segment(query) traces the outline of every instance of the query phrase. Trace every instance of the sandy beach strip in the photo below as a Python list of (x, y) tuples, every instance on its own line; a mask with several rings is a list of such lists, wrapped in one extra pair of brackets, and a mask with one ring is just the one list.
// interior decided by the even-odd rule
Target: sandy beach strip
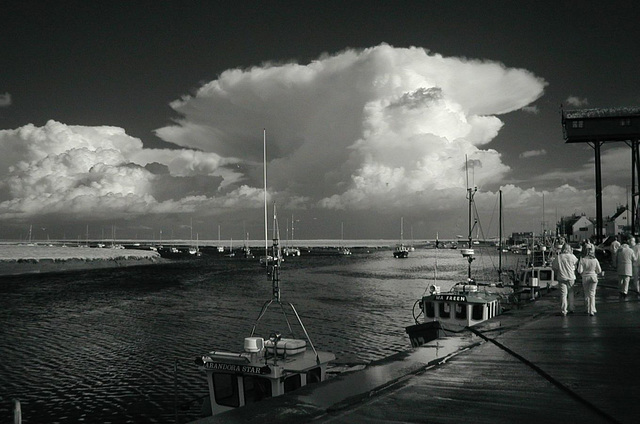
[(32, 273), (45, 273), (100, 268), (106, 268), (154, 264), (162, 261), (158, 252), (148, 250), (99, 248), (50, 246), (38, 245), (31, 246), (25, 245), (0, 245), (0, 275), (16, 275)]

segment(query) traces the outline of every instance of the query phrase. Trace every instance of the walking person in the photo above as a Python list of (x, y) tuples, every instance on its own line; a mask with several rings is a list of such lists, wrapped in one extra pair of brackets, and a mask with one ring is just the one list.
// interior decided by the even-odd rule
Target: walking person
[(620, 296), (623, 298), (627, 297), (629, 283), (633, 273), (633, 262), (638, 260), (633, 250), (629, 246), (625, 237), (622, 244), (616, 253), (616, 267), (618, 276)]
[(614, 236), (613, 239), (612, 243), (610, 245), (610, 252), (611, 262), (614, 267), (616, 267), (616, 256), (617, 252), (621, 245), (619, 241), (617, 236)]
[(632, 278), (633, 286), (637, 293), (639, 299), (640, 297), (640, 244), (635, 237), (636, 244), (632, 248), (635, 254), (635, 261), (633, 264), (633, 273)]
[(563, 317), (574, 312), (574, 292), (575, 274), (578, 258), (573, 254), (573, 250), (569, 243), (565, 243), (562, 247), (561, 252), (553, 259), (552, 267), (556, 273), (560, 289), (561, 297), (561, 313)]
[(593, 317), (596, 312), (596, 293), (598, 281), (598, 275), (602, 273), (602, 269), (598, 260), (595, 256), (595, 249), (592, 244), (586, 248), (584, 257), (580, 259), (578, 266), (578, 272), (581, 276), (584, 293), (585, 303), (588, 315)]

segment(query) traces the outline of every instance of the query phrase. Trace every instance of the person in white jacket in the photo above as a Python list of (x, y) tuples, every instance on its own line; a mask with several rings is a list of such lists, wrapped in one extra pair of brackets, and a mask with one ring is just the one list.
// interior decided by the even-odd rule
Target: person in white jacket
[(633, 274), (633, 262), (638, 260), (634, 252), (627, 243), (628, 239), (624, 238), (623, 243), (616, 253), (616, 265), (619, 282), (620, 297), (626, 298), (628, 293), (628, 288), (631, 277)]
[(569, 313), (574, 313), (574, 293), (575, 273), (578, 261), (578, 258), (573, 254), (573, 250), (569, 243), (565, 243), (562, 247), (561, 252), (553, 259), (552, 267), (556, 273), (561, 295), (561, 312), (562, 316), (566, 316)]
[(587, 248), (579, 262), (577, 271), (581, 275), (586, 307), (588, 315), (593, 316), (596, 312), (596, 293), (598, 281), (598, 275), (602, 273), (602, 269), (598, 260), (595, 256), (595, 249), (591, 246)]
[(632, 278), (633, 286), (635, 289), (639, 298), (640, 298), (640, 243), (638, 243), (640, 240), (634, 239), (636, 243), (632, 247), (632, 251), (633, 249), (636, 259), (633, 263), (633, 273)]

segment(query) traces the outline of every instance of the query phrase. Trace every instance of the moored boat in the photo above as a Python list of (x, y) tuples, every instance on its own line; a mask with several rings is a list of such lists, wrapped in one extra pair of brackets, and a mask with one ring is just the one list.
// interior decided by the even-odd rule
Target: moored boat
[(352, 254), (351, 250), (347, 247), (346, 246), (342, 246), (338, 248), (338, 254), (341, 255), (345, 256), (346, 255), (350, 255)]
[[(204, 415), (213, 415), (271, 397), (279, 396), (310, 384), (324, 381), (327, 377), (327, 364), (335, 359), (335, 354), (316, 350), (293, 304), (281, 300), (279, 286), (279, 271), (281, 254), (276, 239), (274, 239), (273, 261), (269, 262), (271, 267), (269, 272), (273, 287), (273, 297), (264, 304), (248, 337), (244, 338), (244, 351), (237, 352), (212, 351), (196, 358), (195, 363), (206, 375), (209, 391), (209, 395), (203, 406)], [(283, 337), (279, 331), (271, 331), (267, 338), (257, 335), (256, 330), (260, 320), (273, 303), (278, 304), (284, 315), (291, 337)], [(287, 306), (304, 334), (304, 338), (297, 338), (294, 334), (286, 310)]]
[(405, 245), (401, 243), (397, 245), (396, 246), (394, 250), (393, 255), (395, 258), (407, 258), (409, 255), (410, 248)]
[(295, 247), (285, 247), (283, 250), (284, 255), (287, 256), (300, 256), (301, 254), (301, 252), (299, 248)]
[[(444, 336), (449, 332), (456, 332), (490, 319), (502, 312), (501, 302), (505, 295), (478, 285), (472, 280), (465, 283), (456, 283), (449, 292), (441, 293), (439, 286), (433, 285), (429, 288), (430, 293), (419, 300), (414, 306), (414, 319), (416, 324), (405, 328), (413, 347), (417, 347), (432, 340)], [(416, 315), (415, 310), (417, 304), (421, 312)], [(420, 324), (419, 319), (422, 314), (425, 320)]]
[[(467, 281), (456, 283), (449, 292), (441, 293), (440, 287), (434, 284), (429, 287), (429, 294), (423, 296), (415, 302), (412, 312), (415, 324), (404, 328), (414, 348), (443, 336), (450, 332), (456, 332), (488, 320), (500, 314), (503, 308), (503, 304), (513, 292), (513, 287), (504, 286), (501, 282), (479, 284), (471, 275), (471, 264), (475, 258), (474, 244), (472, 239), (473, 229), (472, 222), (477, 223), (477, 217), (473, 217), (473, 206), (474, 198), (477, 188), (470, 188), (467, 183), (467, 198), (469, 203), (468, 236), (468, 247), (459, 249), (463, 258), (467, 259), (468, 267)], [(419, 306), (419, 313), (416, 314), (416, 306)]]
[[(231, 352), (213, 351), (195, 358), (196, 365), (206, 374), (209, 392), (206, 403), (210, 405), (209, 412), (204, 405), (203, 410), (213, 415), (271, 397), (279, 396), (310, 384), (320, 382), (327, 378), (326, 368), (329, 362), (335, 360), (335, 354), (316, 350), (298, 313), (292, 303), (286, 302), (281, 299), (279, 283), (279, 271), (282, 260), (282, 254), (279, 244), (277, 220), (274, 205), (274, 233), (271, 259), (265, 261), (272, 284), (272, 298), (264, 303), (248, 337), (244, 338), (242, 352)], [(270, 331), (268, 337), (260, 337), (256, 331), (258, 324), (273, 303), (278, 304), (291, 337), (284, 338), (279, 331)], [(296, 319), (304, 335), (304, 339), (295, 337), (287, 311), (287, 307)], [(266, 135), (265, 137), (265, 170), (266, 168)], [(265, 172), (265, 194), (266, 192), (266, 170)], [(267, 226), (265, 216), (265, 235)]]
[(393, 253), (394, 258), (408, 258), (410, 250), (408, 246), (404, 244), (403, 237), (403, 217), (401, 217), (401, 222), (400, 241), (396, 246)]

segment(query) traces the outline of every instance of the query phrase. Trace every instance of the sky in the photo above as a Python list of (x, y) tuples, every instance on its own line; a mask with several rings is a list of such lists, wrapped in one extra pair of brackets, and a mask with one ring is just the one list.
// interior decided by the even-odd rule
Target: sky
[[(75, 239), (112, 237), (138, 239), (260, 239), (264, 237), (263, 142), (266, 133), (269, 216), (276, 205), (281, 239), (434, 239), (468, 235), (467, 187), (478, 187), (474, 197), (479, 221), (473, 236), (490, 238), (498, 236), (498, 191), (502, 191), (504, 233), (551, 230), (562, 215), (595, 215), (594, 153), (589, 145), (564, 143), (560, 109), (639, 106), (640, 6), (632, 1), (313, 1), (284, 2), (104, 1), (2, 1), (0, 39), (0, 239)], [(614, 215), (617, 206), (629, 204), (631, 180), (631, 151), (625, 143), (607, 143), (602, 148), (603, 215)]]

